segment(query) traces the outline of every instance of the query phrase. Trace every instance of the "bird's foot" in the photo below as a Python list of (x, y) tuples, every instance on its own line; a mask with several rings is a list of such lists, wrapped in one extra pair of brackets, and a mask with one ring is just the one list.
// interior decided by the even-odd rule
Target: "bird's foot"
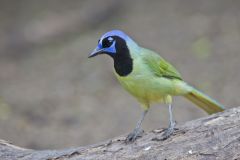
[(144, 132), (144, 130), (140, 129), (134, 129), (133, 132), (132, 132), (129, 134), (127, 136), (125, 140), (126, 143), (130, 143), (135, 141), (137, 138), (141, 137)]
[(176, 122), (174, 122), (169, 125), (169, 126), (164, 132), (162, 136), (161, 140), (165, 140), (169, 138), (174, 132), (175, 129), (178, 130), (175, 128), (174, 128), (176, 124)]

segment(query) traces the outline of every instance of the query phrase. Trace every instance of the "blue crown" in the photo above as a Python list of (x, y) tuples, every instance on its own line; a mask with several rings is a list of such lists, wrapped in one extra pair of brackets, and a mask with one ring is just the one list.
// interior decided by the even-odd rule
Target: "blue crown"
[(103, 35), (102, 34), (101, 40), (102, 40), (107, 37), (113, 36), (117, 36), (125, 40), (126, 42), (129, 38), (130, 40), (129, 36), (122, 31), (120, 30), (113, 30), (111, 31), (110, 31), (106, 33)]

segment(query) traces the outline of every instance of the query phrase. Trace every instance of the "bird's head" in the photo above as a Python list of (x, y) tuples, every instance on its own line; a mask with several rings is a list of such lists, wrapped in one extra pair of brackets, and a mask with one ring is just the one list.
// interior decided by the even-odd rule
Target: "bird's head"
[[(112, 30), (102, 35), (98, 42), (98, 44), (96, 48), (94, 50), (89, 56), (89, 58), (93, 57), (100, 54), (106, 54), (114, 58), (117, 56), (120, 56), (120, 54), (126, 54), (126, 52), (132, 52), (130, 51), (137, 50), (135, 49), (139, 47), (138, 46), (128, 35), (123, 32), (119, 30)], [(129, 54), (131, 53), (127, 53)]]

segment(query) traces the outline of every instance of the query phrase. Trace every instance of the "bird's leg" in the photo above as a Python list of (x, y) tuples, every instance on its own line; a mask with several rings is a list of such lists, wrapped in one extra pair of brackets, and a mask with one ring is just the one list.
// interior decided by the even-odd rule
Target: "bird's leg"
[(143, 111), (141, 117), (137, 123), (137, 124), (134, 130), (127, 136), (125, 141), (128, 143), (129, 142), (134, 142), (143, 132), (142, 128), (141, 130), (141, 125), (144, 119), (144, 118), (148, 111), (148, 109), (147, 109)]
[(168, 107), (169, 113), (169, 124), (168, 128), (164, 131), (163, 135), (162, 140), (166, 140), (168, 138), (173, 134), (175, 125), (176, 124), (173, 118), (172, 108), (172, 104), (170, 103)]

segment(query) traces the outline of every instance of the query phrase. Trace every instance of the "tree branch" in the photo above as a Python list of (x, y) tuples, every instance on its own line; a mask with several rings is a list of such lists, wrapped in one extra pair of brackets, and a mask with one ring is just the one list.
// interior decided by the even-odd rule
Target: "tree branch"
[(98, 160), (127, 159), (148, 160), (157, 159), (161, 160), (180, 159), (220, 159), (225, 160), (236, 159), (234, 160), (240, 159), (240, 107), (236, 108), (230, 109), (224, 112), (215, 114), (210, 116), (188, 122), (181, 125), (177, 125), (178, 130), (168, 139), (164, 141), (159, 140), (161, 136), (163, 129), (156, 130), (146, 133), (134, 143), (130, 144), (125, 144), (124, 142), (125, 136), (118, 137), (114, 139), (101, 143), (89, 146), (58, 150), (46, 150), (40, 151), (21, 148), (13, 145), (6, 141), (0, 140), (0, 159), (3, 160), (40, 160), (44, 159), (51, 160), (91, 160), (89, 159)]

